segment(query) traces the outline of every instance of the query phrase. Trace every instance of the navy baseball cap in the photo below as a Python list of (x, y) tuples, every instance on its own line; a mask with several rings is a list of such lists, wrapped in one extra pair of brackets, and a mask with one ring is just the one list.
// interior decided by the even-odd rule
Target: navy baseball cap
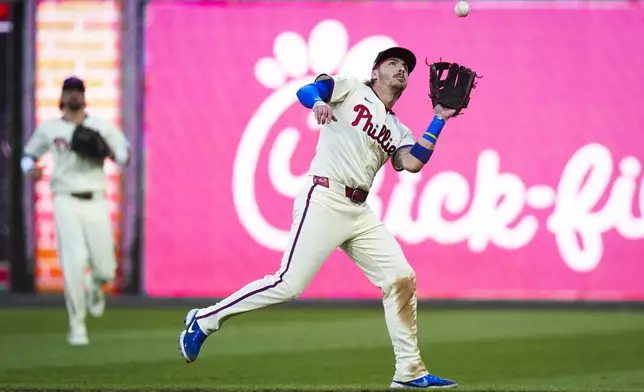
[(407, 64), (409, 74), (413, 71), (416, 65), (416, 57), (413, 52), (407, 49), (400, 47), (393, 47), (378, 53), (374, 62), (372, 70), (374, 70), (380, 66), (383, 62), (390, 58), (399, 58)]
[(70, 77), (64, 80), (62, 89), (63, 91), (68, 90), (78, 90), (84, 92), (85, 92), (85, 85), (83, 80), (79, 78), (75, 77)]

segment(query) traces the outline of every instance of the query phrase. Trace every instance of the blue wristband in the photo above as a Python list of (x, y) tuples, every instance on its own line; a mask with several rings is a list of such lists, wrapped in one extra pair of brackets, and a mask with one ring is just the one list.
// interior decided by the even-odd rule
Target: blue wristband
[(428, 128), (423, 136), (423, 138), (429, 141), (434, 144), (435, 144), (444, 126), (445, 126), (446, 120), (437, 115), (434, 115), (433, 121), (429, 124)]
[(426, 164), (429, 160), (432, 154), (433, 154), (433, 150), (431, 150), (421, 145), (418, 142), (414, 144), (410, 150), (410, 155), (414, 156), (416, 158), (424, 164)]

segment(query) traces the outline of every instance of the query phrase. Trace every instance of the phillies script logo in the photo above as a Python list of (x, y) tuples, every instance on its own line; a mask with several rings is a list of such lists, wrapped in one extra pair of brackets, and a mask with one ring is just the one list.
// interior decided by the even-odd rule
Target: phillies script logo
[[(472, 184), (462, 175), (453, 171), (441, 172), (430, 178), (421, 190), (418, 184), (423, 175), (404, 172), (396, 173), (395, 184), (386, 206), (378, 194), (385, 177), (385, 171), (381, 170), (375, 180), (368, 202), (387, 226), (402, 243), (419, 244), (430, 239), (442, 244), (465, 243), (471, 252), (481, 252), (490, 246), (511, 250), (522, 248), (531, 242), (540, 228), (552, 233), (563, 262), (573, 271), (586, 272), (594, 270), (601, 260), (604, 252), (604, 234), (612, 229), (628, 240), (644, 239), (644, 218), (633, 215), (634, 210), (644, 211), (644, 182), (637, 180), (643, 167), (636, 157), (625, 157), (618, 162), (617, 168), (610, 151), (604, 145), (592, 143), (580, 147), (563, 167), (559, 182), (556, 186), (542, 185), (527, 186), (517, 174), (500, 171), (500, 154), (492, 149), (483, 150), (478, 156), (475, 179)], [(273, 46), (275, 58), (261, 58), (256, 64), (255, 76), (261, 84), (274, 90), (260, 105), (249, 121), (239, 144), (233, 168), (233, 198), (240, 221), (252, 238), (266, 248), (282, 252), (288, 243), (288, 228), (277, 228), (267, 222), (257, 204), (255, 188), (255, 175), (262, 146), (271, 132), (278, 132), (278, 136), (270, 152), (268, 173), (275, 190), (286, 197), (294, 198), (306, 183), (306, 175), (294, 176), (288, 167), (299, 138), (299, 131), (292, 127), (281, 130), (272, 129), (282, 114), (297, 103), (296, 90), (303, 85), (312, 82), (315, 75), (322, 73), (367, 78), (374, 55), (381, 50), (397, 44), (387, 36), (370, 36), (349, 48), (348, 34), (342, 23), (328, 19), (315, 26), (307, 41), (297, 33), (289, 32), (278, 35)], [(535, 210), (552, 210), (545, 222), (524, 211), (527, 206)], [(377, 134), (374, 127), (369, 129), (388, 154), (390, 148), (384, 135)], [(442, 210), (459, 215), (458, 219), (447, 220)], [(312, 112), (307, 122), (311, 130), (316, 128)], [(412, 211), (417, 209), (418, 213), (416, 219), (412, 219)]]
[(363, 118), (365, 121), (362, 130), (364, 132), (372, 139), (377, 142), (385, 153), (390, 157), (395, 152), (396, 146), (390, 144), (394, 141), (391, 138), (391, 132), (384, 124), (380, 127), (380, 131), (378, 133), (378, 126), (372, 123), (372, 115), (367, 107), (362, 104), (354, 106), (354, 110), (357, 114), (356, 119), (350, 124), (355, 127), (358, 126)]

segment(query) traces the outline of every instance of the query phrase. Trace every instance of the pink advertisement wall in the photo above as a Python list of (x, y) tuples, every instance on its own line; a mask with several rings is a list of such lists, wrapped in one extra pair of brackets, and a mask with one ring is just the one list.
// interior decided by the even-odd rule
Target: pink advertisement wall
[[(304, 184), (319, 132), (310, 111), (300, 106), (294, 93), (320, 73), (368, 78), (375, 53), (394, 44), (414, 50), (420, 62), (396, 108), (397, 116), (420, 138), (432, 116), (425, 59), (463, 63), (482, 75), (466, 114), (447, 123), (430, 164), (420, 174), (396, 173), (387, 163), (371, 192), (368, 202), (396, 237), (417, 274), (419, 298), (644, 300), (644, 183), (641, 176), (644, 151), (644, 10), (640, 3), (473, 2), (469, 17), (456, 18), (452, 2), (396, 2), (176, 3), (166, 1), (149, 4), (146, 37), (146, 170), (144, 291), (151, 296), (221, 297), (278, 269), (291, 224), (293, 199)], [(380, 298), (380, 293), (343, 252), (333, 254), (302, 296), (306, 298)]]

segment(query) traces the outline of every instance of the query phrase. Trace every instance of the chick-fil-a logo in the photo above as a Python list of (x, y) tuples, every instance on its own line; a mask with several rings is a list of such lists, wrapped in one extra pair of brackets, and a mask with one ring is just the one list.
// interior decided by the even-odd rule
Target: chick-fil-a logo
[[(430, 239), (445, 244), (466, 243), (471, 252), (482, 252), (491, 244), (504, 249), (519, 249), (531, 241), (542, 225), (553, 234), (562, 259), (570, 269), (580, 272), (592, 271), (601, 260), (603, 253), (603, 234), (612, 228), (625, 238), (635, 240), (644, 238), (644, 219), (633, 215), (633, 208), (644, 211), (644, 183), (640, 178), (641, 164), (636, 157), (625, 157), (618, 162), (617, 180), (611, 181), (616, 166), (609, 150), (601, 144), (592, 143), (580, 147), (563, 167), (559, 183), (554, 187), (545, 184), (527, 185), (518, 175), (500, 170), (501, 156), (493, 149), (483, 150), (478, 157), (475, 182), (472, 186), (464, 176), (454, 171), (446, 171), (433, 176), (422, 189), (418, 189), (419, 175), (401, 172), (386, 206), (377, 194), (386, 173), (382, 170), (377, 177), (369, 197), (369, 203), (398, 238), (409, 244), (417, 244)], [(275, 58), (263, 58), (256, 63), (255, 76), (260, 83), (275, 90), (258, 108), (246, 126), (237, 151), (233, 171), (233, 198), (240, 221), (251, 237), (267, 249), (282, 251), (287, 243), (288, 231), (273, 226), (265, 220), (257, 203), (255, 188), (255, 173), (263, 143), (282, 114), (297, 102), (295, 93), (300, 86), (311, 81), (313, 75), (321, 73), (362, 76), (377, 52), (396, 43), (387, 36), (370, 36), (349, 48), (347, 30), (338, 21), (328, 20), (319, 23), (311, 32), (308, 43), (297, 33), (287, 32), (277, 36), (274, 46)], [(292, 126), (280, 130), (269, 156), (269, 176), (272, 184), (280, 194), (293, 199), (304, 184), (306, 176), (294, 176), (290, 170), (290, 161), (299, 140), (299, 131)], [(536, 210), (553, 209), (545, 223), (525, 211), (527, 206)], [(442, 209), (461, 216), (456, 220), (445, 220)], [(608, 201), (598, 210), (598, 203), (608, 191)], [(418, 206), (418, 217), (414, 220), (411, 212), (416, 202)], [(310, 116), (308, 123), (310, 130), (317, 130)], [(635, 199), (639, 185), (639, 201)]]

